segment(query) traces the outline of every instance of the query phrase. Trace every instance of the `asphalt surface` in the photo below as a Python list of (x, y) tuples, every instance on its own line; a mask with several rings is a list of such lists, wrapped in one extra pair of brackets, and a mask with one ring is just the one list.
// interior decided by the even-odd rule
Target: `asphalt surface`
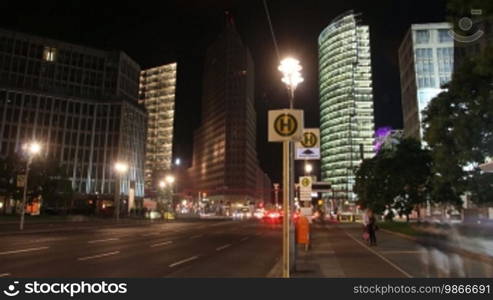
[(110, 222), (92, 223), (79, 223), (64, 222), (45, 224), (28, 224), (23, 234), (15, 233), (8, 225), (2, 225), (0, 231), (0, 277), (12, 277), (21, 278), (30, 277), (53, 278), (136, 277), (266, 277), (278, 260), (281, 253), (281, 226), (264, 225), (254, 221), (212, 221), (179, 221), (168, 223), (131, 222), (115, 225)]

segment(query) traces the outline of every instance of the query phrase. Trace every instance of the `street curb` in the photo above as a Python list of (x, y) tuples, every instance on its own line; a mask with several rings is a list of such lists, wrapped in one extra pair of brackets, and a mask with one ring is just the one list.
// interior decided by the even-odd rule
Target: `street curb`
[[(455, 247), (452, 247), (448, 246), (447, 249), (448, 249), (457, 254), (458, 254), (471, 258), (478, 259), (481, 261), (488, 263), (493, 264), (493, 256), (488, 255), (474, 252), (467, 250)], [(380, 229), (384, 232), (401, 237), (402, 238), (415, 241), (419, 241), (419, 239), (415, 237), (385, 229)]]
[(282, 278), (282, 261), (280, 257), (279, 258), (278, 256), (277, 261), (273, 267), (269, 272), (266, 277), (269, 278)]

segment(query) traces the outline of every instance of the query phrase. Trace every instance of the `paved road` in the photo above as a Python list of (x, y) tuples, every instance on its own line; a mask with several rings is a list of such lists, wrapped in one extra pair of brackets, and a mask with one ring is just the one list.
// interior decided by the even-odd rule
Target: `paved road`
[(0, 231), (2, 242), (0, 246), (0, 277), (61, 277), (65, 278), (90, 277), (265, 277), (276, 263), (281, 252), (281, 231), (279, 226), (265, 226), (256, 222), (242, 221), (204, 221), (182, 222), (150, 224), (148, 223), (112, 225), (107, 223), (95, 224), (41, 224), (30, 227), (24, 234), (11, 234)]

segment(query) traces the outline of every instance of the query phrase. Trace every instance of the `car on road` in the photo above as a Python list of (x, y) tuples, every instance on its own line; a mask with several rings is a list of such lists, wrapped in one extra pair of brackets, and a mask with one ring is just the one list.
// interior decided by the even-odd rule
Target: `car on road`
[(252, 217), (253, 215), (250, 209), (245, 207), (239, 209), (235, 211), (234, 211), (232, 215), (233, 219), (248, 219)]

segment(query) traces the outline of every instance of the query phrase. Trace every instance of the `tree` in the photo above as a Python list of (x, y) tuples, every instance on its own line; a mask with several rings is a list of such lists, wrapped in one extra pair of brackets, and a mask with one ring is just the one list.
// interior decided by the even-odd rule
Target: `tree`
[(420, 217), (420, 207), (427, 201), (429, 188), (428, 184), (431, 178), (432, 162), (431, 156), (428, 150), (421, 148), (421, 143), (414, 139), (409, 138), (403, 140), (397, 145), (395, 155), (394, 154), (396, 177), (396, 185), (399, 192), (399, 198), (401, 202), (398, 207), (402, 210), (404, 215), (408, 216), (414, 208)]
[(13, 198), (19, 200), (21, 196), (20, 190), (17, 186), (17, 176), (23, 172), (23, 164), (19, 156), (15, 155), (11, 155), (0, 159), (0, 192), (8, 199)]
[(431, 156), (427, 150), (422, 149), (418, 141), (411, 139), (403, 139), (394, 150), (381, 151), (374, 157), (363, 162), (356, 173), (355, 191), (358, 196), (358, 203), (365, 208), (370, 208), (377, 213), (381, 213), (387, 208), (394, 208), (398, 210), (399, 214), (408, 216), (414, 208), (419, 210), (420, 205), (426, 201), (428, 194), (428, 185), (431, 175)]
[(70, 204), (74, 198), (75, 192), (63, 166), (58, 162), (48, 159), (39, 159), (32, 162), (29, 181), (29, 188), (32, 198), (41, 195), (44, 203), (43, 207), (45, 208), (50, 207), (56, 210), (62, 209), (67, 212), (72, 205)]

